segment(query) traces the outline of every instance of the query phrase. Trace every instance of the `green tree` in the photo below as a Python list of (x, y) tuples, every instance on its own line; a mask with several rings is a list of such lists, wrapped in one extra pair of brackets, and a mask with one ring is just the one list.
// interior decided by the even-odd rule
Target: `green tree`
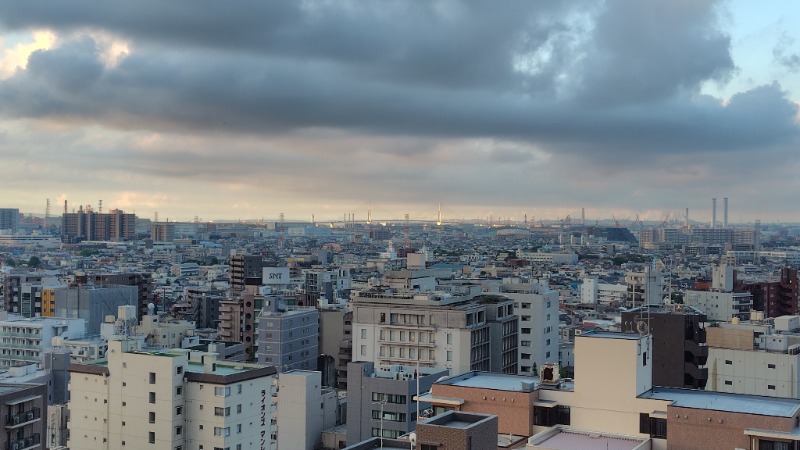
[(539, 374), (539, 372), (538, 367), (536, 362), (534, 362), (532, 368), (531, 367), (531, 372), (533, 376), (538, 376)]
[(33, 256), (29, 259), (28, 264), (29, 267), (37, 268), (41, 266), (41, 260), (37, 256)]

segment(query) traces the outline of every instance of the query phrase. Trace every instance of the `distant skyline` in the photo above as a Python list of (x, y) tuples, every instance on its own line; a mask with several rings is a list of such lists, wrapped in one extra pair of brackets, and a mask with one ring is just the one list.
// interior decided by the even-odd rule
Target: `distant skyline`
[(118, 208), (151, 218), (222, 220), (276, 218), (283, 212), (288, 220), (339, 220), (348, 212), (363, 220), (371, 203), (375, 218), (434, 218), (440, 201), (445, 219), (500, 217), (516, 220), (579, 218), (583, 206), (588, 220), (607, 218), (655, 220), (690, 209), (690, 219), (709, 223), (712, 197), (730, 199), (730, 222), (799, 222), (800, 162), (800, 5), (788, 0), (760, 4), (746, 0), (540, 1), (476, 2), (472, 1), (320, 2), (244, 0), (232, 6), (206, 0), (73, 2), (50, 1), (0, 3), (0, 205), (43, 214), (48, 197), (54, 214), (60, 214), (66, 198), (71, 208), (103, 200), (104, 210)]

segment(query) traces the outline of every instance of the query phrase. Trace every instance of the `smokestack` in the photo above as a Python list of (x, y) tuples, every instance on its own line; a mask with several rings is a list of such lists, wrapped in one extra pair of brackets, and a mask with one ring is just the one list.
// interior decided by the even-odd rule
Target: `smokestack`
[(585, 225), (585, 208), (582, 208), (581, 211), (581, 225)]
[(716, 198), (712, 198), (712, 219), (711, 228), (716, 228), (717, 210), (717, 200)]
[(728, 226), (728, 199), (726, 196), (723, 200), (723, 228), (727, 228)]
[(67, 214), (68, 210), (68, 205), (67, 200), (64, 200), (64, 214)]

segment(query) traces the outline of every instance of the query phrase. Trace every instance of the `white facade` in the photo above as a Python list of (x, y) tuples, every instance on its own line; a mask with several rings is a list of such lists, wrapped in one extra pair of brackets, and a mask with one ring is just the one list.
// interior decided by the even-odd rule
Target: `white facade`
[(45, 350), (52, 347), (52, 337), (59, 336), (72, 339), (83, 337), (85, 333), (85, 323), (84, 319), (40, 318), (20, 318), (16, 316), (9, 316), (7, 320), (0, 321), (0, 367), (10, 367), (20, 363), (41, 362)]
[(336, 418), (337, 396), (335, 390), (322, 388), (321, 373), (316, 371), (291, 371), (280, 374), (278, 382), (278, 403), (277, 426), (278, 433), (277, 446), (278, 450), (314, 450), (321, 441), (321, 435), (322, 431), (336, 425)]
[(761, 350), (756, 351), (709, 347), (709, 355), (708, 359), (709, 377), (706, 389), (714, 391), (775, 397), (800, 398), (800, 380), (797, 372), (800, 367), (800, 355), (783, 352), (772, 352)]
[(153, 448), (166, 450), (207, 448), (254, 449), (265, 450), (270, 448), (269, 426), (273, 368), (239, 363), (217, 363), (215, 354), (203, 353), (200, 361), (191, 358), (189, 350), (173, 350), (166, 352), (147, 352), (139, 350), (135, 340), (109, 342), (108, 363), (71, 365), (69, 447), (77, 449), (112, 449), (117, 450)]
[(519, 374), (530, 374), (534, 363), (540, 368), (545, 362), (558, 362), (559, 338), (559, 296), (557, 292), (539, 285), (537, 293), (506, 293), (502, 294), (515, 301), (515, 313), (519, 318), (519, 345), (518, 350)]
[(708, 291), (699, 291), (687, 290), (684, 300), (685, 304), (696, 308), (705, 313), (709, 321), (728, 321), (735, 317), (741, 319), (748, 319), (752, 306), (752, 295), (748, 292), (730, 292)]
[(587, 277), (582, 280), (581, 291), (581, 303), (588, 304), (610, 304), (614, 302), (621, 304), (625, 304), (627, 297), (627, 285), (618, 284), (600, 283), (596, 277)]

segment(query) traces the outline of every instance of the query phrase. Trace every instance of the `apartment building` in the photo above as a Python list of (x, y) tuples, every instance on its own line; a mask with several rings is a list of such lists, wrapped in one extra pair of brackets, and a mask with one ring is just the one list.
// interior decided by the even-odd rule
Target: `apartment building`
[(420, 368), (418, 373), (415, 366), (387, 366), (377, 367), (372, 362), (353, 362), (348, 365), (348, 386), (353, 386), (348, 393), (347, 424), (347, 442), (351, 445), (374, 436), (381, 436), (385, 438), (395, 438), (414, 430), (417, 422), (417, 408), (422, 416), (430, 412), (430, 403), (421, 403), (417, 405), (413, 398), (417, 393), (417, 383), (421, 392), (426, 392), (436, 380), (449, 375), (447, 370), (428, 368)]
[(517, 318), (514, 314), (514, 301), (501, 295), (481, 295), (479, 286), (451, 286), (451, 292), (422, 293), (418, 291), (374, 286), (354, 294), (352, 299), (353, 321), (353, 360), (374, 362), (378, 365), (412, 365), (419, 361), (420, 366), (447, 369), (454, 373), (476, 370), (490, 371), (494, 367), (509, 373), (517, 373), (518, 343)]
[(338, 397), (336, 391), (322, 386), (320, 372), (300, 370), (283, 372), (278, 379), (277, 438), (277, 450), (316, 450), (321, 442), (322, 431), (341, 423), (341, 415), (338, 411)]
[(19, 231), (19, 209), (15, 208), (0, 208), (0, 234), (17, 234)]
[(90, 205), (85, 208), (81, 205), (76, 212), (65, 212), (62, 216), (61, 234), (63, 242), (74, 243), (85, 241), (117, 241), (130, 240), (136, 238), (136, 214), (126, 214), (122, 210), (114, 209), (107, 213), (94, 212)]
[(174, 450), (206, 448), (210, 449), (265, 450), (271, 445), (269, 429), (274, 367), (249, 364), (218, 362), (215, 354), (203, 353), (196, 357), (186, 350), (143, 351), (135, 340), (124, 339), (109, 342), (108, 360), (95, 363), (70, 365), (70, 401), (69, 447), (77, 449), (112, 449), (116, 450), (152, 448)]
[(47, 426), (43, 416), (47, 408), (47, 387), (43, 384), (28, 384), (0, 383), (0, 404), (4, 418), (5, 432), (0, 433), (0, 448), (8, 450), (43, 450), (44, 448)]
[(653, 264), (644, 268), (642, 272), (630, 271), (626, 272), (625, 277), (628, 293), (625, 306), (628, 308), (633, 308), (645, 305), (659, 305), (665, 303), (669, 293), (669, 286), (664, 272), (658, 268), (656, 264)]
[(740, 320), (748, 320), (752, 309), (753, 299), (752, 295), (749, 291), (737, 292), (709, 291), (687, 290), (684, 300), (684, 304), (691, 306), (705, 313), (709, 321), (719, 321), (724, 322), (736, 318)]
[(317, 361), (319, 354), (319, 311), (314, 307), (288, 307), (284, 305), (276, 298), (266, 303), (259, 318), (257, 361), (261, 364), (274, 365), (280, 373), (290, 370), (317, 370)]
[(83, 337), (85, 333), (85, 321), (81, 319), (27, 318), (10, 315), (5, 315), (0, 322), (0, 367), (11, 367), (21, 364), (38, 363), (42, 361), (45, 351), (52, 347), (52, 339), (57, 336), (75, 339)]
[(518, 354), (519, 366), (517, 374), (531, 374), (534, 364), (539, 367), (548, 362), (558, 362), (559, 338), (559, 294), (545, 285), (535, 284), (512, 285), (505, 284), (502, 289), (504, 296), (514, 301), (514, 311), (519, 320), (519, 337)]
[(54, 294), (55, 302), (54, 310), (56, 318), (80, 318), (86, 320), (86, 330), (88, 334), (96, 335), (100, 333), (100, 328), (106, 316), (116, 314), (119, 306), (130, 305), (136, 307), (139, 293), (136, 286), (110, 286), (86, 285), (73, 287), (57, 289)]

